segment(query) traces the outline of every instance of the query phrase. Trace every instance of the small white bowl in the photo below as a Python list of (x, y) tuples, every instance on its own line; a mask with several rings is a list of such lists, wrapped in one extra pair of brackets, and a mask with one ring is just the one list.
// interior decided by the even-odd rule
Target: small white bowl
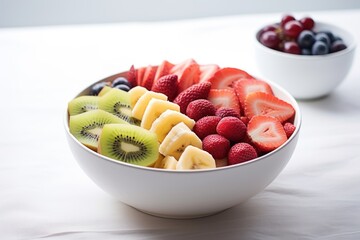
[[(245, 201), (260, 192), (276, 178), (289, 161), (297, 144), (301, 123), (301, 115), (299, 107), (295, 99), (286, 91), (276, 84), (270, 83), (276, 96), (292, 104), (296, 112), (294, 123), (296, 130), (286, 143), (272, 152), (245, 163), (208, 170), (173, 171), (133, 165), (117, 161), (101, 155), (84, 146), (69, 131), (67, 108), (64, 114), (64, 126), (69, 145), (75, 158), (82, 169), (97, 185), (110, 195), (124, 203), (137, 209), (152, 215), (170, 218), (195, 218), (214, 214), (237, 205)], [(119, 76), (125, 76), (124, 72), (100, 81), (110, 81)], [(80, 92), (77, 96), (86, 95), (89, 91), (89, 87)]]
[(286, 89), (297, 99), (312, 99), (322, 97), (327, 95), (337, 87), (346, 77), (352, 65), (356, 46), (356, 42), (352, 34), (345, 30), (333, 25), (319, 22), (316, 22), (315, 31), (325, 30), (330, 31), (335, 35), (341, 37), (347, 46), (347, 48), (338, 52), (325, 55), (310, 56), (290, 54), (271, 49), (261, 44), (258, 40), (259, 30), (255, 36), (255, 56), (259, 69), (265, 78), (277, 83)]

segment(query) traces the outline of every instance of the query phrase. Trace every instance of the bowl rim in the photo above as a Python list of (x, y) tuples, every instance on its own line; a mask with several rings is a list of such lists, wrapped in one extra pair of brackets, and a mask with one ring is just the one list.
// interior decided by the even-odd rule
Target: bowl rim
[[(236, 168), (263, 160), (269, 156), (275, 154), (282, 149), (292, 142), (299, 133), (302, 123), (302, 114), (299, 107), (298, 103), (294, 97), (286, 90), (282, 87), (276, 83), (268, 80), (262, 80), (269, 83), (271, 87), (274, 86), (276, 90), (282, 93), (287, 98), (289, 103), (294, 107), (295, 111), (295, 115), (294, 120), (297, 120), (296, 125), (295, 123), (296, 128), (294, 132), (286, 142), (276, 149), (272, 151), (254, 159), (241, 163), (209, 169), (185, 170), (174, 170), (155, 168), (145, 166), (141, 166), (120, 161), (110, 158), (100, 154), (80, 143), (70, 132), (69, 126), (69, 122), (68, 105), (66, 105), (65, 110), (63, 117), (63, 125), (65, 129), (67, 136), (71, 138), (78, 146), (86, 151), (91, 154), (101, 159), (110, 163), (114, 164), (146, 171), (155, 172), (169, 173), (176, 174), (194, 174), (202, 172), (227, 171), (227, 170)], [(122, 73), (115, 74), (98, 81), (90, 85), (77, 94), (73, 99), (84, 94), (91, 86), (99, 82), (107, 81), (112, 78), (115, 78), (115, 76), (123, 76), (128, 72), (120, 72)]]
[[(316, 21), (314, 29), (317, 30), (329, 30), (324, 28), (331, 28), (337, 31), (345, 33), (348, 37), (349, 41), (345, 43), (347, 43), (347, 48), (338, 52), (330, 53), (323, 55), (300, 55), (287, 53), (283, 52), (267, 47), (260, 43), (259, 39), (259, 35), (262, 29), (266, 26), (279, 23), (275, 23), (264, 25), (256, 30), (255, 37), (255, 42), (256, 46), (267, 52), (275, 55), (282, 56), (295, 59), (308, 61), (311, 60), (317, 61), (321, 59), (326, 59), (335, 58), (340, 56), (345, 55), (355, 50), (357, 46), (357, 41), (354, 35), (350, 33), (347, 29), (342, 28), (334, 24), (322, 22), (323, 21)], [(339, 33), (334, 35), (340, 35)], [(343, 40), (343, 36), (340, 36)]]

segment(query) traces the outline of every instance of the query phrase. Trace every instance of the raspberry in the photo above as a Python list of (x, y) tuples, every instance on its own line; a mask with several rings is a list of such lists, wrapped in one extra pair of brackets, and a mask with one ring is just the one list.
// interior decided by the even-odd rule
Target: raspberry
[(191, 101), (187, 107), (186, 111), (186, 115), (196, 121), (203, 117), (215, 115), (216, 108), (215, 107), (211, 102), (205, 99), (199, 99), (197, 100)]
[(222, 118), (229, 116), (240, 118), (240, 114), (232, 108), (228, 107), (219, 107), (221, 108), (217, 109), (215, 114), (216, 116), (220, 116)]
[(205, 137), (202, 142), (203, 146), (203, 149), (212, 155), (214, 159), (222, 159), (227, 157), (230, 147), (230, 141), (228, 140), (224, 137), (220, 135), (216, 134), (212, 134)]
[(296, 128), (292, 123), (288, 122), (287, 121), (284, 125), (284, 129), (288, 139), (289, 137), (290, 139), (291, 134), (292, 135)]
[(231, 148), (228, 154), (228, 164), (231, 165), (244, 162), (257, 158), (257, 153), (254, 147), (251, 145), (247, 143), (238, 143), (231, 147)]
[(207, 136), (211, 134), (216, 134), (216, 128), (221, 118), (217, 116), (207, 116), (198, 120), (195, 124), (193, 128), (193, 130), (197, 135), (200, 139), (204, 139)]
[(216, 128), (216, 132), (229, 140), (234, 142), (238, 142), (242, 140), (243, 139), (245, 135), (247, 130), (246, 126), (239, 118), (233, 117), (226, 117), (221, 119)]

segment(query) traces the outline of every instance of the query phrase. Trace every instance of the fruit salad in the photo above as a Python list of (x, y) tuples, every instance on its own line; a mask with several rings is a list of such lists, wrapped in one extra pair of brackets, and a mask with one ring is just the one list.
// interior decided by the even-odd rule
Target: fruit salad
[(346, 49), (347, 47), (342, 38), (329, 31), (315, 31), (314, 28), (316, 23), (312, 17), (304, 17), (300, 19), (296, 19), (291, 15), (287, 14), (282, 17), (280, 22), (266, 26), (259, 31), (258, 38), (259, 42), (265, 46), (282, 52), (301, 55), (323, 55), (340, 51)]
[(277, 97), (268, 83), (252, 76), (243, 70), (229, 67), (222, 68), (215, 64), (201, 65), (191, 58), (181, 63), (174, 64), (164, 60), (159, 66), (130, 67), (129, 71), (112, 80), (94, 84), (87, 95), (80, 96), (68, 102), (69, 127), (71, 134), (81, 143), (90, 149), (115, 160), (141, 166), (173, 170), (210, 169), (246, 162), (277, 149), (287, 141), (296, 129), (294, 122), (295, 110), (292, 105)]

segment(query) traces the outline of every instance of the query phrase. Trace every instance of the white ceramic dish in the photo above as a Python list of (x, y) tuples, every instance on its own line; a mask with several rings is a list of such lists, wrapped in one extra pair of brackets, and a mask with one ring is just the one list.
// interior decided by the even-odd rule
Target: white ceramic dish
[[(142, 167), (113, 160), (97, 153), (84, 146), (71, 135), (69, 131), (67, 110), (64, 114), (64, 122), (67, 139), (73, 154), (78, 163), (85, 173), (103, 190), (120, 201), (141, 211), (158, 216), (172, 218), (194, 218), (214, 214), (239, 204), (245, 201), (260, 192), (276, 178), (289, 161), (297, 144), (301, 123), (301, 114), (298, 104), (290, 94), (276, 84), (270, 83), (275, 94), (282, 99), (292, 104), (296, 111), (295, 122), (296, 130), (288, 141), (282, 146), (270, 153), (248, 162), (236, 165), (209, 170), (202, 170), (174, 171)], [(110, 77), (101, 81), (111, 80), (125, 73), (121, 73)], [(89, 87), (77, 95), (83, 95), (89, 93)]]
[(309, 56), (290, 54), (274, 50), (264, 46), (258, 40), (258, 31), (255, 35), (255, 56), (259, 69), (265, 78), (277, 83), (286, 89), (297, 99), (312, 99), (322, 97), (333, 91), (346, 77), (352, 65), (356, 46), (356, 42), (353, 36), (349, 32), (334, 25), (317, 22), (314, 31), (327, 30), (341, 37), (347, 45), (347, 49), (338, 52), (320, 56)]

